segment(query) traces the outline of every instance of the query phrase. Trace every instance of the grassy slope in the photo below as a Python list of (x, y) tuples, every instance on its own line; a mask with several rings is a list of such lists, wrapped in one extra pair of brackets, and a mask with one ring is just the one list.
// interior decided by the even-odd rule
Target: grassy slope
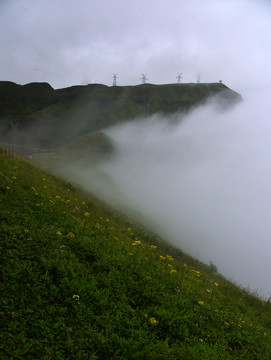
[(105, 206), (91, 196), (24, 161), (4, 157), (0, 159), (0, 222), (2, 279), (1, 286), (1, 310), (0, 359), (169, 359), (253, 359), (266, 360), (271, 358), (271, 306), (213, 273), (210, 269), (163, 242), (158, 237)]
[(31, 83), (23, 86), (16, 84), (12, 82), (4, 81), (0, 81), (0, 117), (1, 119), (7, 116), (12, 116), (13, 119), (20, 119), (29, 115), (58, 101), (58, 97), (57, 97), (53, 88), (49, 84), (45, 83)]
[[(56, 90), (52, 89), (48, 83), (33, 83), (22, 86), (9, 82), (0, 82), (0, 128), (3, 133), (11, 129), (10, 121), (18, 125), (18, 141), (30, 145), (41, 144), (45, 147), (55, 147), (64, 144), (68, 141), (92, 131), (99, 130), (114, 124), (159, 112), (166, 114), (178, 111), (185, 111), (205, 100), (212, 95), (220, 94), (224, 102), (231, 104), (240, 99), (239, 95), (222, 84), (218, 83), (206, 84), (178, 84), (156, 85), (148, 84), (135, 86), (109, 87), (104, 85), (96, 84), (85, 86), (73, 86), (68, 88)], [(19, 134), (22, 129), (29, 135), (26, 139), (20, 138)], [(6, 134), (6, 138), (11, 137)]]

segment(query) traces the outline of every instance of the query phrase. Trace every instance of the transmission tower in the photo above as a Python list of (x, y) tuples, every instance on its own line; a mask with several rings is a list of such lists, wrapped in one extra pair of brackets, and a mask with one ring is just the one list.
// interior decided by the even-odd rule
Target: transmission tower
[(198, 74), (197, 79), (197, 83), (200, 83), (201, 81), (201, 74)]
[(116, 86), (117, 84), (117, 75), (115, 72), (113, 75), (113, 86)]
[(142, 80), (142, 84), (145, 84), (146, 82), (147, 79), (148, 81), (147, 76), (147, 74), (143, 74), (142, 72), (142, 77), (140, 79)]
[(178, 73), (176, 79), (177, 77), (177, 84), (180, 84), (181, 82), (182, 77), (183, 79), (182, 74), (183, 73)]

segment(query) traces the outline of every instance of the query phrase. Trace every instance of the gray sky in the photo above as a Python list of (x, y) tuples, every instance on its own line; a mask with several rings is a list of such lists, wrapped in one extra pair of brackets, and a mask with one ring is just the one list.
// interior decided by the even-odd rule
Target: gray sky
[(118, 73), (118, 85), (138, 84), (142, 73), (147, 73), (148, 81), (155, 84), (176, 82), (177, 73), (183, 73), (183, 82), (195, 82), (199, 73), (203, 82), (215, 82), (222, 79), (225, 84), (237, 91), (242, 92), (251, 83), (263, 89), (271, 82), (271, 74), (269, 62), (271, 50), (270, 36), (271, 32), (271, 7), (269, 1), (261, 0), (146, 0), (108, 0), (0, 0), (0, 80), (10, 80), (22, 84), (35, 81), (47, 81), (55, 88), (93, 82), (111, 85), (113, 73)]

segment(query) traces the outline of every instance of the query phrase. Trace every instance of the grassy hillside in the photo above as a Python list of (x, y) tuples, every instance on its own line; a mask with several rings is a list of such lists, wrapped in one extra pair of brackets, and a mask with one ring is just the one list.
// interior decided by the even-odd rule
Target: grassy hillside
[(68, 88), (55, 90), (45, 83), (33, 83), (22, 86), (9, 82), (0, 82), (0, 128), (2, 135), (0, 140), (20, 144), (54, 148), (92, 131), (100, 130), (114, 124), (159, 112), (165, 114), (173, 113), (177, 111), (184, 112), (204, 101), (211, 96), (217, 95), (216, 101), (223, 106), (231, 106), (241, 99), (240, 95), (220, 83), (202, 84), (178, 84), (157, 85), (147, 84), (135, 86), (110, 87), (98, 84), (83, 86), (73, 86)]
[(58, 178), (37, 168), (28, 162), (7, 157), (0, 157), (0, 183), (1, 289), (1, 307), (0, 358), (4, 360), (11, 359), (154, 359), (182, 359), (189, 360), (238, 359), (269, 360), (271, 356), (271, 305), (250, 294), (227, 281), (215, 272), (215, 267), (207, 267), (178, 250), (170, 246), (155, 235), (104, 205), (89, 194), (84, 193)]
[(4, 81), (0, 81), (0, 115), (1, 123), (9, 119), (13, 119), (14, 122), (19, 121), (25, 121), (25, 118), (33, 113), (42, 109), (58, 101), (57, 95), (56, 95), (54, 90), (49, 84), (45, 83), (31, 83), (23, 86), (16, 84), (12, 82)]

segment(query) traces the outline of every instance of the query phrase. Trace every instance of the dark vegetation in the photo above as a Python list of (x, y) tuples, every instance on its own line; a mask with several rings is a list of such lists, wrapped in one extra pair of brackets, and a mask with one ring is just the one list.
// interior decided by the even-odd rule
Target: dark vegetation
[(218, 274), (213, 263), (209, 267), (198, 262), (181, 251), (172, 247), (157, 236), (100, 202), (94, 197), (79, 190), (69, 183), (41, 170), (27, 161), (1, 156), (0, 161), (0, 202), (1, 306), (0, 356), (1, 360), (18, 359), (51, 359), (55, 360), (78, 359), (145, 359), (162, 360), (166, 359), (205, 360), (224, 359), (269, 360), (271, 356), (271, 305), (231, 283)]

